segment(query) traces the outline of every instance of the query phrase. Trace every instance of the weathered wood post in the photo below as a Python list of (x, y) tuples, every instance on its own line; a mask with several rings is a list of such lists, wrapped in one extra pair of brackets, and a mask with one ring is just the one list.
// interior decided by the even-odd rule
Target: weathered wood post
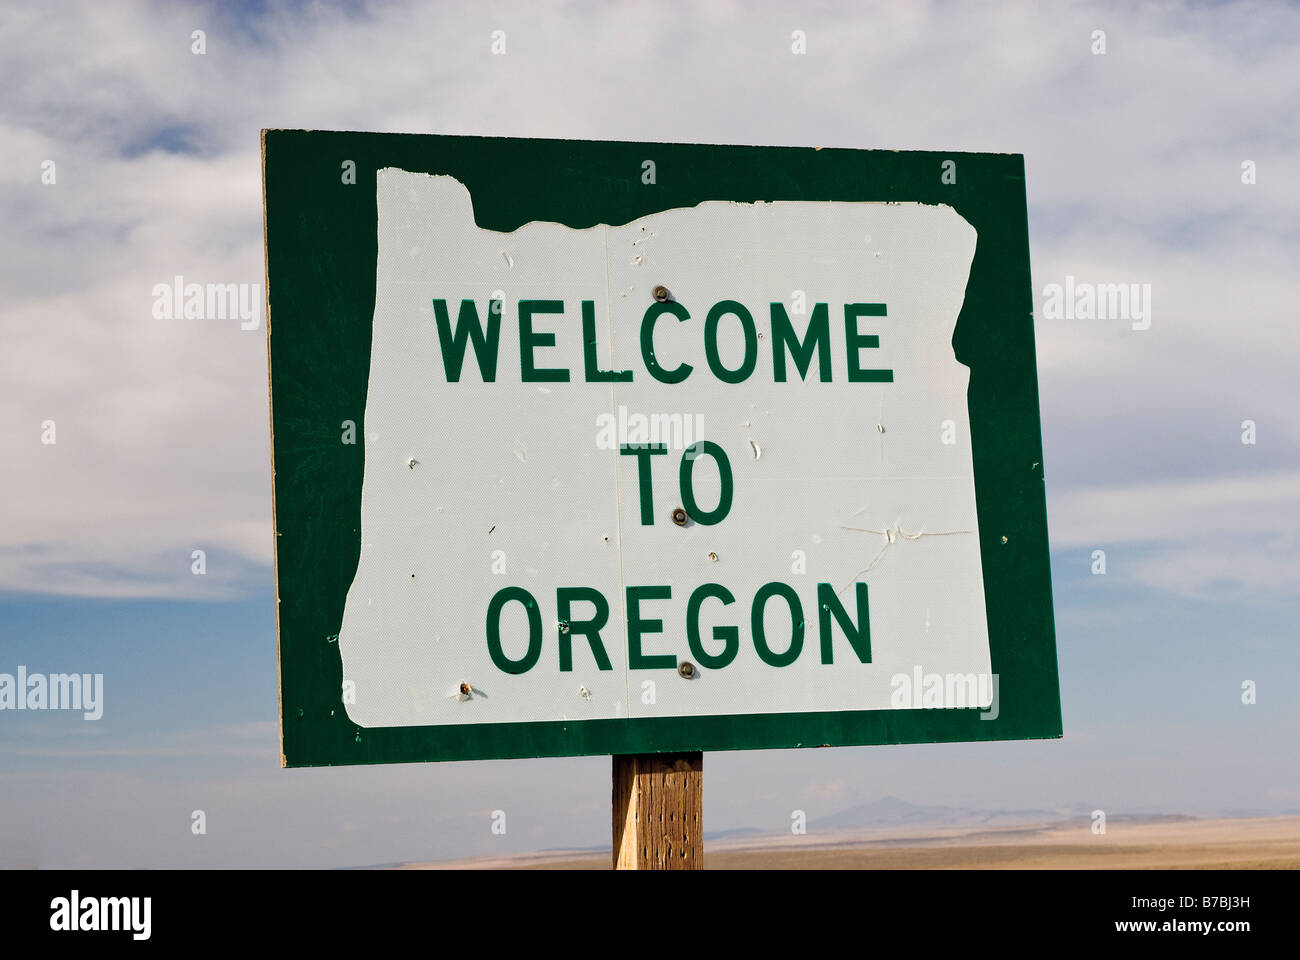
[(616, 755), (612, 758), (613, 869), (703, 869), (702, 818), (702, 752), (678, 753)]

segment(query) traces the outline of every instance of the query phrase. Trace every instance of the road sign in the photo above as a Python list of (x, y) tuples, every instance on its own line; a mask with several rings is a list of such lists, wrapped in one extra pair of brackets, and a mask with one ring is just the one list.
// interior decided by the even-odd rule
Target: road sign
[(1002, 155), (266, 131), (264, 157), (283, 754), (292, 765), (1053, 737), (1061, 735), (1038, 413), (1022, 157)]

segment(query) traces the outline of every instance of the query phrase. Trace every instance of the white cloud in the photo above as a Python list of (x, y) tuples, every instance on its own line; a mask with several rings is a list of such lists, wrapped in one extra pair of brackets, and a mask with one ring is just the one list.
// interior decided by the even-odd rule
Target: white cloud
[(1105, 549), (1109, 575), (1129, 576), (1146, 585), (1181, 594), (1237, 599), (1246, 596), (1295, 597), (1297, 588), (1295, 556), (1300, 548), (1300, 514), (1295, 510), (1300, 483), (1300, 470), (1120, 486), (1080, 488), (1049, 496), (1049, 527), (1053, 548)]
[[(278, 9), (245, 23), (215, 6), (72, 4), (0, 13), (0, 83), (7, 97), (0, 123), (0, 217), (17, 226), (0, 236), (0, 279), (6, 292), (0, 371), (0, 441), (7, 489), (0, 511), (0, 589), (77, 594), (212, 597), (269, 576), (271, 529), (264, 330), (242, 332), (234, 321), (155, 321), (150, 289), (180, 273), (191, 281), (263, 283), (258, 129), (275, 126), (503, 135), (1025, 152), (1036, 288), (1070, 274), (1096, 281), (1154, 284), (1153, 329), (1140, 333), (1096, 322), (1037, 322), (1053, 537), (1063, 525), (1082, 543), (1123, 524), (1114, 511), (1143, 505), (1121, 497), (1108, 509), (1078, 491), (1148, 479), (1234, 477), (1236, 496), (1214, 508), (1237, 533), (1242, 562), (1295, 571), (1296, 545), (1255, 520), (1251, 470), (1288, 471), (1300, 461), (1292, 382), (1300, 351), (1292, 317), (1300, 192), (1289, 172), (1299, 162), (1300, 76), (1294, 69), (1300, 10), (1280, 5), (1035, 6), (1002, 5), (887, 4), (872, 10), (709, 4), (453, 6), (414, 4), (369, 7), (354, 15), (319, 7)], [(1195, 503), (1175, 498), (1160, 533), (1193, 580), (1213, 573)], [(1246, 417), (1269, 422), (1253, 464), (1230, 454), (1202, 455)], [(209, 550), (208, 577), (189, 574), (191, 550)], [(41, 422), (57, 421), (58, 447), (39, 444)], [(1257, 160), (1259, 184), (1240, 184), (1241, 160)], [(1108, 54), (1090, 55), (1092, 29), (1108, 31)], [(58, 185), (40, 185), (42, 160), (57, 160)], [(190, 54), (190, 31), (207, 30), (207, 55)], [(507, 55), (490, 55), (491, 30), (507, 31)], [(790, 53), (791, 30), (807, 31), (808, 55)], [(148, 144), (188, 144), (188, 153), (149, 152)], [(1149, 574), (1153, 586), (1184, 576)]]

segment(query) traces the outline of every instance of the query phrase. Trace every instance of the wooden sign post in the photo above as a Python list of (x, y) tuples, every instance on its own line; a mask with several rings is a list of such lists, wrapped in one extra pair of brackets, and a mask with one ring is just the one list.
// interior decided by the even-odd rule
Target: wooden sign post
[(641, 870), (650, 869), (703, 869), (702, 818), (702, 752), (612, 755), (613, 869)]

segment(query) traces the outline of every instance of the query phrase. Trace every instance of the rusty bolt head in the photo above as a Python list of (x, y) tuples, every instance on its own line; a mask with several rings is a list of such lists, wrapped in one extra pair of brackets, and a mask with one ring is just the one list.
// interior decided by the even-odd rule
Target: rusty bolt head
[(684, 661), (679, 665), (678, 672), (684, 678), (689, 679), (693, 677), (695, 673), (695, 667), (690, 661)]
[(684, 526), (687, 521), (687, 515), (685, 509), (678, 507), (672, 511), (671, 516), (672, 522), (679, 526)]
[(459, 693), (463, 696), (471, 696), (473, 692), (472, 686), (466, 682), (462, 682), (459, 687)]
[(667, 302), (670, 298), (670, 292), (664, 285), (656, 285), (653, 290), (653, 295), (654, 299), (659, 302)]

